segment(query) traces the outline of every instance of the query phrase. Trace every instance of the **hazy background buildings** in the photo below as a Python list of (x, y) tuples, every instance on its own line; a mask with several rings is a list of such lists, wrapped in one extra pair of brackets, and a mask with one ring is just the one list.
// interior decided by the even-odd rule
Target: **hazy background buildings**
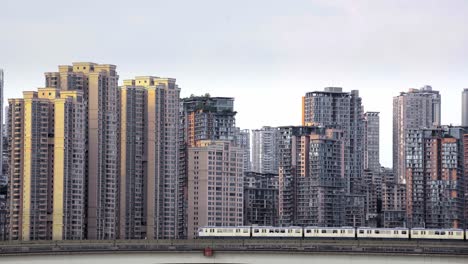
[[(459, 88), (466, 88), (467, 56), (468, 34), (466, 12), (468, 5), (465, 1), (363, 1), (294, 1), (288, 5), (281, 1), (237, 1), (228, 3), (211, 0), (174, 2), (139, 0), (134, 2), (86, 0), (72, 4), (56, 0), (47, 0), (42, 2), (30, 2), (26, 11), (21, 2), (9, 1), (2, 4), (3, 14), (0, 18), (4, 33), (0, 36), (1, 64), (8, 74), (5, 80), (5, 98), (19, 98), (23, 90), (43, 86), (43, 78), (36, 73), (73, 61), (111, 62), (119, 66), (120, 80), (130, 79), (142, 73), (152, 73), (177, 77), (183, 90), (181, 96), (210, 93), (214, 95), (235, 97), (238, 114), (238, 127), (256, 129), (262, 125), (279, 126), (300, 124), (300, 97), (309, 91), (329, 86), (343, 86), (347, 91), (359, 90), (367, 110), (381, 111), (381, 141), (390, 142), (392, 137), (392, 97), (411, 87), (417, 88), (427, 83), (444, 94), (446, 103), (442, 105), (442, 119), (445, 124), (461, 124)], [(103, 34), (101, 28), (96, 26), (96, 21), (110, 21), (115, 18), (112, 14), (120, 14), (113, 28), (118, 34)], [(384, 143), (381, 152), (381, 164), (387, 167), (392, 167), (392, 146)], [(137, 44), (133, 40), (145, 35), (145, 41)], [(257, 115), (265, 121), (260, 126), (257, 122)], [(265, 98), (261, 107), (257, 107), (260, 98)], [(176, 12), (181, 19), (172, 19)], [(167, 41), (161, 41), (160, 36), (166, 36)], [(54, 29), (55, 34), (50, 34), (50, 28)], [(76, 38), (85, 34), (88, 38)]]

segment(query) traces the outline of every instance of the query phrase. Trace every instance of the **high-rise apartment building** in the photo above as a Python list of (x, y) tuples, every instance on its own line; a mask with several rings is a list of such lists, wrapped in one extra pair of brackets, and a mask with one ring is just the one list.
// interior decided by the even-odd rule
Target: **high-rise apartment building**
[(36, 92), (23, 92), (23, 99), (9, 99), (9, 106), (8, 120), (9, 128), (9, 148), (11, 164), (10, 169), (9, 202), (10, 210), (10, 239), (17, 240), (37, 240), (52, 239), (56, 240), (85, 239), (85, 233), (85, 130), (86, 126), (84, 97), (82, 91), (61, 91), (55, 88), (41, 88)]
[(179, 172), (180, 129), (179, 124), (179, 106), (180, 90), (175, 79), (149, 76), (137, 77), (133, 80), (126, 80), (120, 90), (121, 96), (121, 165), (121, 197), (120, 208), (121, 212), (120, 223), (121, 229), (120, 234), (126, 238), (168, 239), (179, 238), (184, 232), (184, 203), (184, 181)]
[(465, 184), (463, 174), (463, 155), (462, 138), (463, 132), (458, 132), (452, 128), (435, 128), (431, 129), (411, 129), (407, 131), (406, 142), (406, 184), (407, 216), (409, 227), (444, 228), (459, 228), (464, 227), (464, 208)]
[(244, 153), (243, 157), (244, 161), (244, 171), (251, 171), (251, 160), (250, 155), (251, 157), (250, 137), (250, 131), (249, 129), (245, 129), (241, 130), (240, 128), (237, 128), (236, 136), (237, 140), (237, 146), (238, 146), (242, 149)]
[(464, 127), (468, 127), (468, 88), (465, 88), (462, 93), (462, 116), (461, 125)]
[(234, 98), (226, 97), (212, 97), (208, 96), (193, 97), (182, 99), (182, 116), (184, 128), (185, 140), (188, 146), (195, 146), (197, 141), (202, 140), (235, 140), (236, 135), (235, 118), (236, 113), (234, 110)]
[(300, 137), (301, 158), (306, 164), (305, 170), (301, 170), (297, 178), (297, 219), (296, 224), (300, 226), (344, 226), (345, 215), (343, 195), (344, 194), (345, 178), (343, 165), (344, 163), (344, 148), (343, 135), (342, 131), (334, 129), (319, 129), (309, 135), (305, 135)]
[(243, 189), (244, 185), (243, 178), (243, 151), (232, 142), (226, 141), (197, 141), (197, 146), (188, 148), (188, 238), (195, 238), (198, 234), (198, 227), (205, 226), (241, 226), (243, 223)]
[(146, 179), (146, 168), (149, 162), (155, 161), (148, 161), (145, 155), (146, 139), (146, 127), (149, 121), (145, 118), (147, 106), (146, 102), (147, 98), (146, 89), (142, 86), (136, 86), (134, 80), (129, 81), (124, 81), (124, 85), (120, 89), (120, 132), (120, 165), (120, 218), (119, 222), (120, 226), (119, 230), (121, 239), (141, 239), (146, 237), (145, 201), (146, 195), (145, 185)]
[(278, 174), (268, 174), (253, 172), (244, 172), (244, 226), (250, 226), (254, 225), (263, 226), (278, 226)]
[(4, 127), (3, 129), (4, 120), (4, 116), (3, 118), (4, 112), (3, 113), (4, 92), (4, 73), (3, 69), (0, 69), (0, 133), (2, 134), (0, 137), (0, 177), (3, 176), (3, 140), (4, 136), (3, 135)]
[(118, 238), (119, 217), (119, 174), (120, 170), (119, 163), (119, 107), (118, 78), (115, 65), (99, 64), (88, 62), (78, 62), (71, 65), (59, 66), (59, 72), (45, 72), (46, 86), (68, 91), (82, 91), (84, 97), (86, 112), (86, 132), (85, 136), (86, 152), (86, 175), (87, 193), (86, 197), (87, 217), (86, 225), (88, 239), (114, 239)]
[(305, 173), (307, 166), (305, 160), (308, 155), (301, 154), (300, 143), (300, 137), (304, 135), (308, 135), (313, 131), (314, 127), (296, 127), (290, 126), (288, 127), (281, 127), (277, 128), (278, 132), (278, 162), (279, 192), (278, 197), (279, 201), (278, 206), (278, 221), (280, 226), (291, 226), (295, 224), (297, 216), (297, 204), (296, 200), (297, 188), (297, 178), (300, 173)]
[(398, 96), (394, 97), (393, 102), (393, 168), (395, 172), (395, 175), (400, 183), (406, 182), (405, 176), (406, 174), (406, 156), (405, 152), (406, 148), (407, 131), (410, 129), (428, 128), (440, 126), (441, 122), (441, 97), (438, 91), (433, 91), (431, 86), (425, 86), (420, 89), (411, 89), (407, 92), (403, 92)]
[(345, 149), (343, 139), (343, 134), (341, 130), (312, 126), (306, 127), (278, 127), (279, 192), (279, 224), (283, 226), (297, 225), (304, 226), (314, 225), (327, 226), (344, 226), (345, 222), (345, 176), (344, 159)]
[(379, 130), (380, 123), (379, 112), (366, 112), (364, 115), (365, 128), (364, 131), (365, 135), (364, 148), (364, 169), (367, 169), (377, 173), (380, 171), (380, 162), (379, 158), (380, 152), (379, 150), (380, 146), (380, 128)]
[(262, 173), (271, 173), (278, 174), (277, 145), (277, 128), (265, 126), (265, 127), (256, 130), (252, 130), (252, 171)]
[[(179, 160), (181, 185), (184, 193), (183, 204), (183, 220), (184, 232), (187, 232), (188, 217), (187, 213), (188, 209), (188, 170), (188, 149), (197, 145), (199, 141), (208, 140), (218, 140), (229, 141), (242, 147), (244, 153), (244, 157), (248, 155), (248, 159), (244, 159), (244, 167), (249, 167), (250, 155), (249, 137), (246, 133), (235, 126), (234, 98), (228, 97), (211, 97), (208, 93), (204, 96), (193, 96), (181, 100), (180, 105), (180, 143), (179, 141), (180, 156)], [(180, 236), (187, 237), (188, 233), (184, 233)]]
[(328, 87), (323, 91), (308, 92), (303, 98), (302, 109), (302, 125), (308, 125), (325, 126), (343, 130), (343, 139), (345, 146), (345, 175), (346, 179), (345, 184), (345, 189), (347, 193), (351, 193), (362, 194), (362, 186), (364, 163), (364, 115), (363, 111), (362, 100), (357, 89), (350, 92), (343, 92), (341, 87)]

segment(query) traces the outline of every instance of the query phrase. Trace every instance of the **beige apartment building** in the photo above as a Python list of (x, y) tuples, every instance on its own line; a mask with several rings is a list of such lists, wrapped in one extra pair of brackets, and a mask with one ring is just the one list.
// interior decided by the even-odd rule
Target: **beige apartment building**
[(228, 141), (215, 141), (207, 140), (205, 141), (199, 141), (196, 146), (188, 148), (188, 239), (193, 238), (197, 236), (198, 227), (205, 226), (241, 226), (243, 222), (243, 150), (232, 143)]
[(59, 71), (45, 73), (46, 86), (66, 91), (79, 91), (83, 92), (85, 107), (85, 138), (86, 154), (85, 163), (87, 192), (86, 197), (86, 226), (88, 239), (114, 239), (118, 237), (119, 195), (119, 173), (120, 169), (119, 148), (119, 107), (118, 78), (115, 65), (86, 62), (76, 62), (71, 66), (65, 65), (59, 66)]
[(9, 132), (9, 149), (11, 161), (10, 172), (9, 203), (10, 209), (10, 239), (15, 240), (70, 239), (83, 239), (85, 234), (84, 202), (85, 158), (85, 116), (83, 95), (81, 91), (61, 91), (55, 88), (41, 88), (36, 92), (24, 92), (22, 99), (10, 99), (8, 116)]
[(121, 238), (137, 238), (162, 239), (179, 238), (183, 231), (183, 189), (181, 176), (179, 172), (179, 105), (180, 91), (175, 79), (144, 76), (130, 80), (126, 80), (120, 90), (121, 98), (121, 124), (120, 161), (121, 165), (120, 178), (121, 189), (120, 210), (120, 232)]

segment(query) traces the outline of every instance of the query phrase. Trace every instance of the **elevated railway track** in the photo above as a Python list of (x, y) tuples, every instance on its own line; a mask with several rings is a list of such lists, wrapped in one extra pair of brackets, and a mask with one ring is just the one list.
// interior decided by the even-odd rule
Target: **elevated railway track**
[(126, 253), (139, 252), (198, 252), (203, 253), (207, 248), (215, 252), (278, 252), (301, 253), (313, 253), (356, 254), (415, 255), (468, 256), (468, 241), (410, 241), (388, 240), (338, 240), (278, 239), (198, 239), (196, 240), (116, 240), (94, 241), (32, 241), (28, 242), (10, 241), (0, 242), (0, 256), (47, 254), (78, 254), (101, 253), (117, 253), (122, 252)]

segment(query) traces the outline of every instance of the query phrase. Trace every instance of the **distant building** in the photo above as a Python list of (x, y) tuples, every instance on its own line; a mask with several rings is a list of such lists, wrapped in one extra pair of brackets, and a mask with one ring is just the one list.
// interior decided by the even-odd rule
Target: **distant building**
[(382, 202), (381, 223), (382, 227), (388, 228), (403, 227), (407, 227), (406, 214), (406, 184), (398, 183), (396, 178), (392, 169), (381, 167), (382, 189)]
[(406, 168), (407, 190), (406, 194), (408, 223), (410, 227), (443, 228), (460, 228), (464, 227), (464, 213), (465, 183), (463, 175), (463, 151), (461, 133), (450, 133), (455, 131), (451, 128), (435, 128), (431, 129), (412, 129), (407, 131), (406, 146)]
[(277, 129), (273, 127), (267, 127), (267, 126), (260, 129), (252, 130), (252, 171), (262, 173), (278, 174), (277, 148)]
[(243, 171), (243, 151), (232, 142), (226, 141), (208, 141), (198, 141), (196, 146), (188, 148), (188, 236), (189, 239), (197, 237), (199, 227), (206, 226), (242, 226), (244, 218), (243, 211), (243, 194), (244, 190)]
[(197, 141), (204, 140), (226, 140), (230, 141), (235, 140), (236, 133), (234, 103), (234, 98), (226, 97), (212, 97), (208, 96), (196, 96), (182, 99), (182, 115), (184, 127), (184, 132), (186, 136), (185, 140), (189, 147), (196, 145)]
[(411, 89), (407, 92), (401, 92), (400, 95), (393, 98), (393, 168), (395, 171), (395, 175), (400, 183), (405, 183), (406, 167), (406, 158), (405, 156), (407, 133), (409, 129), (416, 129), (436, 127), (441, 125), (441, 97), (438, 91), (433, 91), (431, 86), (425, 86), (420, 89)]
[(465, 88), (462, 93), (462, 118), (461, 125), (464, 127), (468, 127), (468, 88)]
[(8, 116), (11, 165), (9, 193), (10, 221), (9, 231), (11, 240), (81, 240), (85, 238), (85, 129), (86, 117), (84, 97), (82, 91), (61, 91), (55, 88), (39, 88), (37, 92), (23, 92), (23, 99), (9, 99), (9, 111)]
[(255, 225), (262, 226), (278, 226), (278, 175), (274, 174), (251, 172), (245, 172), (244, 183), (244, 225), (247, 226)]
[(379, 172), (380, 168), (380, 162), (379, 158), (380, 154), (379, 147), (380, 149), (380, 128), (379, 130), (380, 123), (379, 112), (366, 112), (364, 115), (365, 128), (364, 131), (365, 136), (364, 147), (364, 169), (370, 170), (374, 172)]
[(251, 158), (250, 135), (250, 131), (249, 129), (245, 129), (241, 130), (240, 128), (237, 128), (236, 136), (237, 146), (238, 146), (243, 149), (243, 153), (244, 153), (243, 157), (244, 161), (244, 171), (251, 171)]
[(303, 97), (302, 120), (302, 125), (311, 125), (331, 127), (342, 130), (344, 135), (343, 139), (345, 146), (344, 151), (345, 169), (345, 192), (351, 194), (362, 194), (362, 186), (364, 163), (364, 116), (362, 102), (359, 91), (343, 92), (341, 87), (328, 87), (321, 91), (309, 92)]
[(345, 194), (344, 148), (342, 130), (330, 129), (322, 127), (309, 126), (307, 127), (278, 127), (279, 145), (279, 224), (283, 226), (297, 225), (302, 226), (318, 225), (323, 226), (345, 226)]
[(4, 103), (4, 73), (2, 69), (0, 69), (0, 134), (1, 132), (0, 139), (0, 173), (3, 177), (3, 150), (4, 146), (3, 142), (4, 138), (3, 134), (4, 128), (3, 126), (4, 122), (3, 101)]

